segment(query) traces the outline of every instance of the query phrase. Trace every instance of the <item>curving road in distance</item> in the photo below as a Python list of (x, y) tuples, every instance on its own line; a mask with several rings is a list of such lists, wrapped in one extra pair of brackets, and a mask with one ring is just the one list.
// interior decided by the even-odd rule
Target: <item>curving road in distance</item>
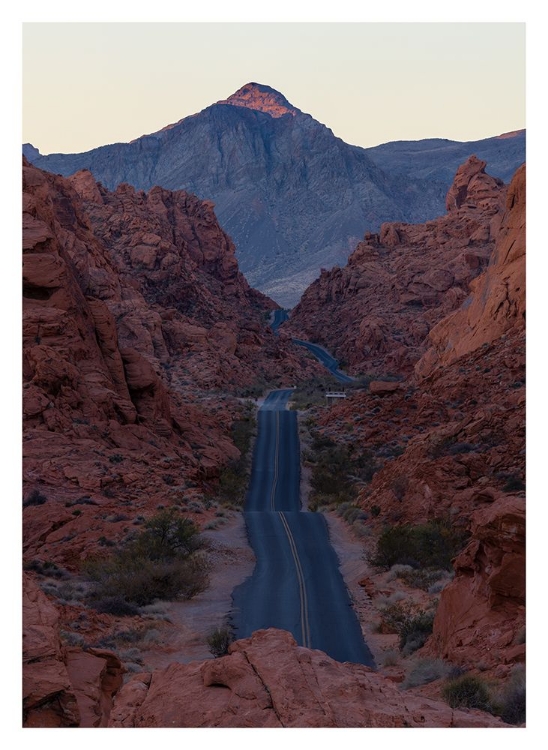
[[(339, 382), (346, 383), (356, 382), (356, 378), (349, 376), (340, 370), (338, 361), (322, 347), (317, 344), (302, 340), (296, 339), (292, 339), (293, 343), (308, 349), (329, 371)], [(274, 333), (277, 334), (279, 326), (289, 318), (288, 312), (283, 309), (278, 309), (273, 312), (270, 326)]]
[(233, 591), (233, 621), (236, 638), (249, 637), (255, 630), (272, 627), (290, 631), (300, 645), (322, 650), (338, 661), (347, 661), (374, 666), (372, 654), (365, 643), (341, 573), (336, 555), (330, 543), (327, 524), (322, 514), (300, 511), (300, 454), (296, 412), (286, 409), (291, 389), (271, 392), (258, 412), (258, 433), (254, 451), (251, 480), (244, 509), (244, 514), (248, 535), (257, 560), (253, 575)]

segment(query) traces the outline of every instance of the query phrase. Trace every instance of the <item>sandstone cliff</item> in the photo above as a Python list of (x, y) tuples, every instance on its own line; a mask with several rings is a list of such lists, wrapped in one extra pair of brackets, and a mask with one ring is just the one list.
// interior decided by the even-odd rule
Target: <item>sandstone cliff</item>
[(193, 499), (203, 482), (214, 482), (221, 465), (240, 455), (230, 439), (230, 427), (241, 406), (231, 397), (211, 399), (211, 388), (236, 391), (261, 379), (289, 384), (315, 367), (298, 352), (287, 353), (282, 339), (275, 337), (265, 324), (274, 303), (251, 289), (238, 270), (232, 243), (219, 227), (211, 206), (187, 194), (154, 189), (146, 195), (123, 185), (113, 195), (96, 184), (89, 173), (79, 173), (70, 181), (26, 165), (23, 169), (23, 277), (24, 543), (26, 560), (37, 556), (76, 565), (103, 537), (118, 539), (127, 531), (130, 514), (147, 514), (160, 503), (168, 505), (177, 498)]
[[(431, 346), (406, 381), (398, 383), (371, 383), (371, 389), (353, 394), (347, 401), (317, 416), (323, 433), (369, 456), (377, 471), (370, 482), (359, 490), (356, 503), (369, 515), (368, 526), (379, 535), (384, 527), (422, 523), (438, 517), (469, 533), (469, 541), (454, 561), (455, 577), (441, 592), (432, 636), (421, 653), (443, 658), (470, 670), (480, 665), (498, 676), (509, 675), (512, 666), (525, 660), (525, 288), (525, 168), (519, 169), (508, 188), (504, 211), (493, 215), (498, 226), (488, 267), (472, 283), (470, 291), (460, 308), (437, 323), (423, 347)], [(460, 214), (470, 185), (461, 173), (447, 199), (452, 212)], [(483, 185), (482, 171), (476, 173), (476, 186)]]

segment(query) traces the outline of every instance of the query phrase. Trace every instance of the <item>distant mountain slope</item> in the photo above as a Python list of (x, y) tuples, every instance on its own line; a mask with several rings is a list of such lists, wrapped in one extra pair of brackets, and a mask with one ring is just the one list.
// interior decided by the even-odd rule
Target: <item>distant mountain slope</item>
[(487, 162), (490, 174), (501, 179), (507, 183), (511, 180), (518, 166), (525, 161), (525, 146), (526, 134), (525, 129), (478, 141), (462, 142), (441, 139), (428, 139), (416, 141), (402, 141), (392, 142), (366, 149), (367, 153), (378, 166), (390, 175), (404, 175), (424, 179), (432, 179), (450, 184), (458, 167), (472, 154)]
[[(366, 230), (377, 230), (384, 221), (420, 222), (443, 213), (445, 195), (454, 173), (445, 181), (403, 172), (389, 174), (377, 165), (367, 150), (349, 145), (333, 135), (332, 131), (289, 103), (282, 94), (267, 86), (251, 82), (227, 99), (150, 135), (129, 142), (104, 146), (82, 154), (28, 155), (35, 166), (64, 175), (88, 168), (109, 190), (124, 182), (145, 190), (157, 185), (170, 189), (183, 189), (215, 202), (217, 218), (236, 243), (239, 265), (251, 284), (284, 305), (294, 306), (306, 286), (318, 275), (321, 268), (343, 263)], [(524, 160), (518, 158), (515, 167)]]

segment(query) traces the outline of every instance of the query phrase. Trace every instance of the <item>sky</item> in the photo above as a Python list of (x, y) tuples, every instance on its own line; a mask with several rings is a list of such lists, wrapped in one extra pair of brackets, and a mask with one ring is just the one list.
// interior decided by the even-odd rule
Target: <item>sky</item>
[(349, 144), (367, 147), (390, 141), (440, 137), (458, 140), (477, 140), (525, 127), (525, 23), (463, 23), (273, 22), (251, 23), (234, 22), (50, 23), (23, 24), (23, 142), (30, 142), (44, 154), (59, 152), (82, 152), (108, 143), (128, 141), (177, 121), (227, 97), (250, 80), (266, 84), (282, 92), (292, 104), (316, 118)]

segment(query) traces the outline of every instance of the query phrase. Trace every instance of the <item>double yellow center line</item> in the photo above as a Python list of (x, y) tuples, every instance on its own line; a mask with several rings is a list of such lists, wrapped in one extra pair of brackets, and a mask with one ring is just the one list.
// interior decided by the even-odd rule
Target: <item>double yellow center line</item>
[(287, 520), (282, 512), (278, 512), (286, 533), (295, 565), (299, 590), (301, 617), (301, 624), (302, 642), (303, 646), (311, 648), (310, 635), (310, 628), (308, 614), (307, 596), (303, 572), (295, 541)]
[[(299, 591), (301, 618), (301, 628), (302, 642), (303, 646), (311, 648), (310, 629), (308, 614), (308, 610), (307, 597), (303, 571), (296, 544), (288, 522), (282, 511), (278, 513), (288, 539), (291, 552), (294, 561)], [(274, 474), (270, 497), (270, 510), (275, 512), (275, 503), (279, 474), (280, 434), (280, 412), (276, 410), (276, 424), (275, 445), (274, 468)]]
[(270, 504), (270, 508), (273, 512), (275, 509), (275, 497), (277, 488), (279, 472), (279, 460), (280, 438), (280, 424), (279, 411), (276, 411), (276, 431), (275, 446), (274, 469), (274, 476), (271, 491)]

